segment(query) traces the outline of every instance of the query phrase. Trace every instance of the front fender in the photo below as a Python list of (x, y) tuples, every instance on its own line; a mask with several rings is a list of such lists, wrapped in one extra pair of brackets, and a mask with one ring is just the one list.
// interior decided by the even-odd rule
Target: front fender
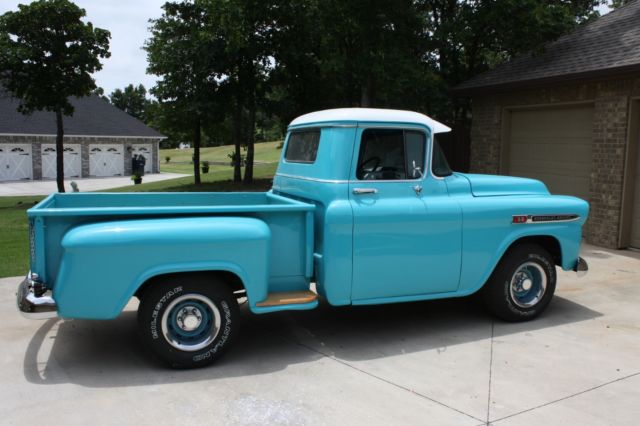
[(271, 233), (266, 223), (255, 218), (239, 217), (190, 217), (192, 218), (146, 219), (106, 222), (78, 226), (67, 232), (62, 240), (63, 251), (61, 265), (54, 290), (54, 297), (58, 304), (59, 316), (71, 318), (104, 319), (115, 318), (141, 285), (152, 277), (169, 273), (199, 271), (226, 271), (236, 274), (243, 282), (250, 300), (262, 300), (266, 298), (269, 268)]
[[(552, 237), (557, 241), (560, 247), (562, 262), (560, 266), (565, 270), (573, 269), (579, 256), (581, 237), (581, 228), (588, 216), (588, 204), (578, 198), (561, 196), (540, 196), (538, 197), (496, 197), (470, 198), (462, 202), (464, 214), (463, 251), (460, 284), (458, 290), (458, 295), (467, 295), (473, 293), (482, 287), (506, 252), (518, 240), (528, 237)], [(521, 224), (512, 223), (512, 215), (533, 214), (531, 215), (562, 214), (578, 214), (579, 220), (568, 222)]]

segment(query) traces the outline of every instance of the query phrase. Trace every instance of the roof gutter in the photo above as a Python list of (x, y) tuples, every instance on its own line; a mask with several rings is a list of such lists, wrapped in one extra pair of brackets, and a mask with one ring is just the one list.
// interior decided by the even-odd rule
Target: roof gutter
[(516, 90), (522, 90), (533, 89), (548, 85), (564, 83), (569, 83), (588, 82), (601, 80), (609, 78), (632, 77), (640, 77), (640, 63), (622, 67), (593, 70), (579, 73), (566, 74), (535, 79), (521, 80), (502, 83), (465, 87), (463, 82), (463, 84), (451, 89), (450, 93), (455, 97), (471, 97), (494, 93), (506, 92)]
[[(138, 139), (166, 139), (169, 137), (163, 135), (157, 136), (138, 136), (116, 135), (84, 135), (64, 134), (64, 138), (115, 138)], [(56, 134), (37, 134), (17, 133), (0, 133), (0, 136), (12, 136), (35, 137), (56, 137)]]

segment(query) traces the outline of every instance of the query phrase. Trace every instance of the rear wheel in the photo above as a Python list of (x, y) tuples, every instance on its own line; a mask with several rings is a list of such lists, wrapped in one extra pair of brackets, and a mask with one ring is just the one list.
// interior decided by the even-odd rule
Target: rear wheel
[(545, 249), (535, 244), (523, 244), (510, 249), (501, 260), (483, 289), (483, 297), (486, 305), (493, 314), (507, 321), (517, 322), (533, 319), (546, 309), (554, 294), (556, 283), (556, 273), (553, 259)]
[(155, 283), (142, 294), (138, 315), (139, 330), (144, 344), (162, 361), (173, 367), (182, 368), (205, 367), (221, 356), (230, 343), (238, 327), (239, 315), (236, 299), (225, 283), (202, 276), (174, 275)]

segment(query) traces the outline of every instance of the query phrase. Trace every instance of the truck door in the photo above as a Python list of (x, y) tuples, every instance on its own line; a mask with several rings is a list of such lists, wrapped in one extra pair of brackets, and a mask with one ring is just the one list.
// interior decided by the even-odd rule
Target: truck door
[(352, 300), (364, 302), (369, 299), (414, 296), (455, 291), (458, 287), (461, 259), (461, 212), (458, 204), (448, 196), (444, 181), (433, 176), (429, 171), (430, 163), (427, 159), (428, 134), (425, 128), (381, 128), (358, 128), (356, 145), (349, 188), (349, 195), (354, 217)]

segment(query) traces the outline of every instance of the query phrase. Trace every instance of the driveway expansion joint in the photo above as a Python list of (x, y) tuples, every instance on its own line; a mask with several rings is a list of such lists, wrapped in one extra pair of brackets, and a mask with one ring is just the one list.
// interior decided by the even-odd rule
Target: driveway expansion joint
[(603, 383), (561, 398), (518, 412), (507, 416), (496, 419), (489, 421), (492, 423), (496, 423), (529, 412), (561, 402), (570, 399), (574, 397), (579, 396), (615, 383), (623, 381), (640, 375), (640, 370), (638, 372)]
[(490, 349), (489, 372), (488, 386), (487, 395), (487, 413), (485, 425), (489, 425), (490, 419), (491, 393), (492, 374), (493, 356), (494, 332), (495, 326), (495, 322), (493, 319), (491, 322), (491, 330)]
[[(318, 354), (340, 364), (373, 378), (422, 398), (463, 415), (475, 420), (482, 421), (482, 420), (472, 415), (462, 411), (414, 390), (393, 382), (389, 380), (366, 371), (328, 354), (300, 342), (281, 335), (280, 337), (289, 342), (300, 346), (308, 350)], [(482, 424), (485, 425), (484, 421)]]

